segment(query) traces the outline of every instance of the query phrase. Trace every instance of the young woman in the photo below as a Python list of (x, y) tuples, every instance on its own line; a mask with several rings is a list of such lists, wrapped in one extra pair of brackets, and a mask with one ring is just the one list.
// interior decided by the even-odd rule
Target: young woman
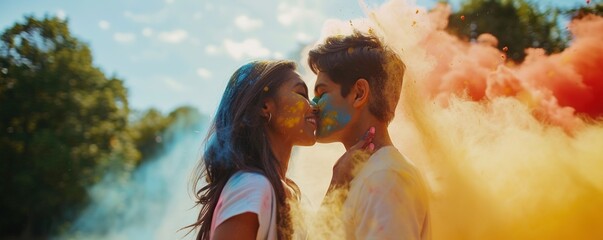
[[(299, 197), (299, 189), (285, 174), (293, 145), (309, 146), (315, 143), (317, 109), (309, 102), (307, 86), (295, 71), (295, 63), (288, 61), (255, 61), (240, 67), (230, 78), (209, 132), (204, 153), (199, 165), (200, 170), (193, 184), (198, 203), (202, 206), (197, 222), (190, 226), (198, 229), (197, 239), (288, 239), (292, 233), (291, 218), (289, 214), (287, 201)], [(208, 183), (199, 190), (197, 184), (204, 184), (204, 180)]]
[[(198, 229), (197, 239), (288, 239), (292, 237), (293, 229), (288, 202), (299, 200), (299, 188), (285, 176), (293, 145), (309, 146), (315, 143), (315, 133), (317, 126), (317, 108), (309, 101), (307, 87), (295, 70), (295, 63), (288, 61), (255, 61), (240, 67), (230, 78), (209, 132), (204, 153), (197, 170), (193, 186), (197, 199), (196, 203), (202, 206), (197, 221), (188, 227)], [(197, 184), (207, 184), (199, 189)]]

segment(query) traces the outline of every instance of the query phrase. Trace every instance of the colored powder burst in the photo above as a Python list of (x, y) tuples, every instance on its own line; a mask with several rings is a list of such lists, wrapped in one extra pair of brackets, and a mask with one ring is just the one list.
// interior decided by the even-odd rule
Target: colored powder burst
[[(540, 49), (526, 49), (527, 55), (525, 62), (520, 65), (505, 65), (506, 55), (493, 46), (497, 41), (492, 35), (478, 38), (478, 44), (463, 42), (443, 31), (443, 27), (424, 32), (415, 46), (425, 50), (429, 56), (435, 57), (435, 68), (427, 73), (424, 86), (432, 97), (444, 105), (452, 95), (460, 96), (464, 95), (476, 101), (498, 97), (486, 94), (496, 86), (496, 80), (517, 78), (521, 86), (518, 90), (530, 95), (536, 102), (533, 109), (539, 119), (564, 127), (568, 132), (579, 126), (581, 121), (577, 116), (584, 115), (594, 118), (603, 117), (603, 84), (600, 77), (603, 73), (601, 65), (603, 58), (603, 45), (598, 43), (603, 36), (602, 30), (590, 33), (585, 29), (603, 29), (603, 22), (600, 17), (590, 16), (570, 24), (570, 30), (574, 35), (573, 44), (561, 53), (548, 56)], [(450, 9), (441, 8), (431, 13), (431, 17), (438, 17)], [(508, 69), (510, 71), (497, 71), (498, 67)], [(468, 85), (463, 84), (470, 78)], [(437, 22), (442, 20), (428, 20)]]
[[(523, 64), (507, 64), (499, 58), (504, 53), (490, 45), (466, 42), (444, 32), (450, 11), (449, 7), (442, 5), (424, 15), (413, 14), (417, 8), (403, 0), (392, 0), (370, 13), (368, 23), (397, 52), (407, 65), (402, 94), (396, 117), (389, 127), (395, 145), (414, 162), (427, 178), (431, 189), (433, 239), (595, 239), (603, 235), (603, 173), (603, 122), (596, 119), (603, 117), (603, 24), (602, 17), (589, 16), (571, 23), (569, 28), (574, 37), (571, 45), (561, 53), (549, 55), (538, 49), (527, 49), (528, 56)], [(303, 193), (315, 196), (314, 206), (319, 206), (330, 177), (330, 166), (344, 152), (340, 145), (320, 145), (302, 149), (292, 160), (301, 164), (292, 171), (292, 178), (297, 181)], [(319, 229), (314, 231), (330, 239), (344, 238), (334, 229)], [(345, 27), (345, 24), (325, 26), (325, 33), (345, 31), (328, 27)], [(419, 27), (411, 26), (412, 21), (417, 21)], [(362, 23), (354, 23), (355, 28), (361, 28)]]
[[(239, 68), (239, 75), (237, 79), (237, 84), (239, 84), (247, 79), (248, 75), (250, 74), (253, 69), (255, 65), (254, 63), (248, 63)], [(250, 83), (254, 80), (253, 79), (249, 79)]]

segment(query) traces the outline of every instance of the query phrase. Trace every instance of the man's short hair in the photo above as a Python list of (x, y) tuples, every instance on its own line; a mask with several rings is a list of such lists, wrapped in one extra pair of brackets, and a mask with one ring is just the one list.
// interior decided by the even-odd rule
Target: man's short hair
[(350, 35), (337, 35), (326, 38), (325, 41), (313, 48), (309, 53), (308, 64), (314, 73), (322, 72), (328, 75), (333, 81), (341, 86), (341, 94), (344, 98), (350, 93), (351, 87), (355, 84), (358, 79), (363, 78), (367, 80), (370, 86), (369, 111), (378, 119), (388, 123), (393, 119), (396, 107), (400, 96), (405, 66), (398, 56), (390, 49), (384, 46), (380, 40), (372, 34), (365, 34), (357, 31)]

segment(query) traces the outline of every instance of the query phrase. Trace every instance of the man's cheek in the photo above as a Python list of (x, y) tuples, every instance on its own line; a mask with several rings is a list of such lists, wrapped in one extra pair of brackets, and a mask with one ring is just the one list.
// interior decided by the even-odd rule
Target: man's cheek
[(324, 136), (341, 129), (349, 122), (351, 118), (350, 115), (346, 109), (342, 107), (334, 106), (330, 100), (327, 96), (320, 100), (318, 104), (320, 111), (320, 121), (318, 133), (319, 136)]

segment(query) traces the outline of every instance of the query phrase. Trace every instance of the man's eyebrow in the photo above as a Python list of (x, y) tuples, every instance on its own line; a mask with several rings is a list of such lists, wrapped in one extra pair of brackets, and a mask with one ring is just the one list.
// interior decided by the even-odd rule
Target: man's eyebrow
[(319, 88), (323, 87), (321, 88), (326, 88), (327, 85), (323, 83), (318, 83), (320, 84), (316, 84), (314, 89), (315, 93), (318, 89)]

